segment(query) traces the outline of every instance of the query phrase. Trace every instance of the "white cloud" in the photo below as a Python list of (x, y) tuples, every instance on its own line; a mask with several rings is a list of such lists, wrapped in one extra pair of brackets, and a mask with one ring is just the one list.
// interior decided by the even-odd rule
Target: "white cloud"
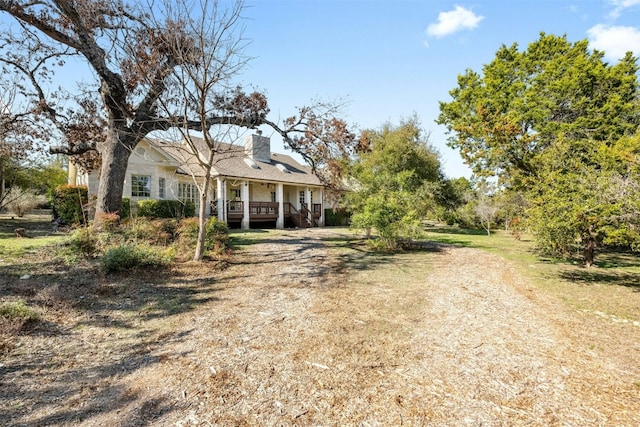
[(609, 3), (614, 6), (614, 10), (610, 13), (610, 17), (614, 18), (618, 18), (625, 9), (635, 6), (640, 5), (640, 0), (609, 0)]
[(474, 12), (469, 9), (456, 5), (454, 10), (447, 12), (443, 12), (439, 13), (437, 22), (429, 25), (427, 29), (427, 35), (439, 38), (453, 34), (461, 30), (468, 29), (466, 30), (474, 29), (483, 18), (485, 17), (476, 15)]
[[(599, 24), (587, 30), (590, 44), (593, 48), (605, 52), (606, 58), (612, 61), (616, 61), (620, 59), (629, 51), (633, 52), (637, 57), (640, 53), (640, 29), (635, 27), (623, 26), (610, 26)], [(627, 0), (628, 3), (633, 0)]]

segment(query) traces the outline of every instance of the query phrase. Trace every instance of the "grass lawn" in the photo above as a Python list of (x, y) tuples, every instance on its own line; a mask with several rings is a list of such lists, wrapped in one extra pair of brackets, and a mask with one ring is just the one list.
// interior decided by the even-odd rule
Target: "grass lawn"
[[(29, 214), (22, 218), (14, 217), (4, 214), (0, 216), (0, 257), (17, 258), (22, 256), (27, 252), (36, 250), (42, 247), (60, 243), (67, 234), (54, 231), (50, 216), (41, 214)], [(17, 238), (15, 230), (20, 228), (24, 229), (27, 236), (26, 238)]]

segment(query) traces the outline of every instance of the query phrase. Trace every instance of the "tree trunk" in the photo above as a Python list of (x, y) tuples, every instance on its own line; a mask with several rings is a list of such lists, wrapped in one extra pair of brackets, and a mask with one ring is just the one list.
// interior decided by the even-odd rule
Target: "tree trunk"
[(202, 261), (206, 247), (206, 233), (207, 215), (206, 213), (208, 205), (208, 197), (210, 185), (210, 180), (209, 176), (210, 168), (206, 168), (206, 171), (203, 184), (201, 187), (200, 196), (200, 203), (198, 217), (199, 229), (195, 252), (194, 255), (194, 261)]
[(121, 138), (118, 131), (114, 131), (108, 135), (107, 140), (98, 148), (102, 158), (98, 191), (96, 203), (96, 216), (94, 220), (94, 224), (98, 225), (100, 221), (100, 215), (104, 213), (119, 213), (122, 207), (123, 190), (127, 167), (132, 148), (135, 147), (135, 141), (131, 138)]
[(590, 236), (583, 238), (584, 250), (584, 261), (586, 266), (589, 267), (593, 266), (594, 262), (595, 250), (595, 240)]

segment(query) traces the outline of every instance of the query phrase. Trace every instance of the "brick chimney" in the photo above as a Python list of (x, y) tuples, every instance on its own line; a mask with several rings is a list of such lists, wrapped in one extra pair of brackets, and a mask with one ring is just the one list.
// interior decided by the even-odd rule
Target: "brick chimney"
[(270, 138), (263, 136), (261, 131), (257, 131), (257, 134), (253, 134), (248, 136), (245, 143), (245, 152), (246, 156), (252, 159), (257, 161), (268, 162), (270, 161)]

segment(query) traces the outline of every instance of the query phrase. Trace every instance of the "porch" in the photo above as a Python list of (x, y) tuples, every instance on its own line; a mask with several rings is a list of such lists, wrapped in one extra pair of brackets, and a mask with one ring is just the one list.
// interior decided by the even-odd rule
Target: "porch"
[[(292, 203), (283, 203), (283, 214), (285, 226), (302, 228), (317, 227), (322, 215), (322, 204), (318, 203), (312, 203), (310, 209), (307, 204), (303, 204), (299, 211)], [(270, 223), (276, 224), (280, 214), (278, 202), (272, 202), (250, 201), (248, 206), (249, 218), (249, 223), (263, 224), (266, 225)], [(244, 214), (245, 210), (244, 201), (227, 201), (224, 217), (229, 225), (240, 225), (244, 218)], [(220, 218), (218, 207), (218, 201), (212, 201), (210, 207), (211, 216), (216, 216)]]

